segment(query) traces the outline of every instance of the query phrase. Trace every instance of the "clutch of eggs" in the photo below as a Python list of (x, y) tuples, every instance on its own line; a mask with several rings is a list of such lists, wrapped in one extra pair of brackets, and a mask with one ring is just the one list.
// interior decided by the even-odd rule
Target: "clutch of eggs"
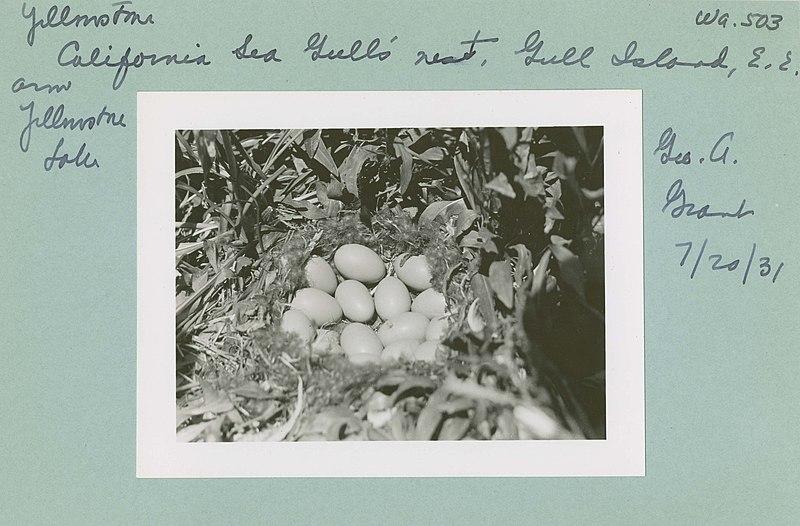
[[(447, 330), (446, 303), (444, 296), (432, 288), (430, 267), (424, 255), (401, 255), (393, 261), (394, 276), (387, 276), (387, 268), (382, 258), (370, 248), (359, 244), (344, 244), (336, 251), (333, 258), (333, 267), (324, 259), (318, 256), (311, 256), (304, 270), (309, 287), (298, 289), (281, 321), (282, 330), (294, 333), (319, 353), (342, 352), (355, 364), (376, 363), (401, 359), (433, 361), (441, 339)], [(340, 335), (335, 331), (319, 328), (339, 323), (343, 317), (350, 321), (343, 328)], [(382, 320), (376, 331), (369, 325), (377, 320)], [(417, 294), (412, 301), (412, 291)]]

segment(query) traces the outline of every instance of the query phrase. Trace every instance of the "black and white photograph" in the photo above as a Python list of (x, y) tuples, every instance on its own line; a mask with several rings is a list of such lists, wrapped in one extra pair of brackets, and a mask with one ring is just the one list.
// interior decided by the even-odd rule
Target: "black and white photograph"
[(638, 473), (643, 465), (641, 293), (629, 280), (641, 272), (641, 186), (636, 157), (641, 126), (635, 96), (625, 92), (468, 92), (348, 93), (140, 94), (140, 120), (139, 453), (148, 473), (170, 476), (444, 476)]
[(0, 524), (53, 524), (72, 516), (87, 524), (517, 524), (793, 524), (797, 515), (800, 422), (792, 363), (797, 364), (800, 233), (788, 226), (794, 213), (800, 122), (788, 108), (798, 107), (798, 2), (540, 2), (323, 2), (87, 0), (52, 4), (26, 0), (4, 16), (6, 77), (2, 250), (5, 359), (0, 367), (7, 421), (0, 453)]
[(175, 135), (176, 364), (177, 438), (182, 441), (507, 440), (600, 439), (605, 437), (604, 204), (603, 127), (521, 127), (278, 129), (250, 130), (176, 130)]

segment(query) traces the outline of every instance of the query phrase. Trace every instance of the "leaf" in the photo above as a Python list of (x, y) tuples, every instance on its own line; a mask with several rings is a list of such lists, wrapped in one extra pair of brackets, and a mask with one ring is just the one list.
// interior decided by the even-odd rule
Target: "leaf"
[(547, 188), (547, 193), (551, 195), (545, 197), (545, 207), (544, 209), (546, 217), (551, 221), (562, 220), (565, 219), (561, 212), (557, 209), (557, 205), (560, 201), (561, 195), (561, 180), (556, 180), (552, 185)]
[(513, 286), (513, 279), (511, 273), (511, 266), (506, 260), (501, 261), (496, 261), (491, 264), (489, 270), (489, 281), (498, 299), (509, 309), (513, 308), (514, 295)]
[[(306, 172), (310, 171), (307, 164), (306, 164), (305, 160), (293, 154), (291, 158), (295, 171), (299, 174), (303, 174)], [(284, 192), (285, 194), (289, 194), (290, 192), (287, 188)]]
[(567, 248), (567, 241), (559, 236), (553, 235), (551, 238), (551, 243), (550, 247), (553, 255), (558, 263), (560, 278), (560, 283), (568, 285), (579, 297), (580, 299), (585, 301), (585, 280), (583, 266), (577, 256)]
[(237, 274), (243, 270), (253, 264), (253, 259), (246, 257), (241, 257), (236, 259), (234, 272)]
[(328, 198), (332, 199), (341, 200), (343, 196), (345, 187), (341, 182), (335, 181), (331, 181), (327, 186), (327, 194)]
[(505, 174), (502, 173), (484, 185), (486, 188), (491, 190), (511, 199), (516, 198), (516, 194), (513, 188), (510, 184)]
[(444, 415), (440, 405), (445, 402), (448, 396), (446, 392), (441, 389), (439, 389), (430, 396), (427, 403), (420, 413), (417, 422), (415, 433), (415, 440), (432, 440), (436, 436)]
[(531, 148), (531, 145), (534, 139), (534, 128), (529, 127), (522, 130), (519, 139), (518, 147), (516, 151), (518, 156), (516, 164), (522, 173), (526, 173), (536, 167), (536, 160), (535, 155)]
[(518, 258), (515, 267), (514, 277), (516, 286), (520, 289), (526, 279), (532, 277), (533, 272), (531, 260), (532, 256), (528, 247), (523, 244), (517, 244), (508, 248), (517, 252)]
[(458, 215), (458, 219), (455, 227), (454, 236), (457, 238), (467, 230), (472, 227), (475, 221), (480, 217), (478, 213), (472, 210), (468, 209)]
[(426, 132), (411, 144), (409, 145), (409, 149), (415, 153), (420, 154), (429, 150), (434, 146), (435, 138), (432, 132)]
[(321, 206), (327, 206), (329, 201), (328, 192), (328, 185), (321, 181), (315, 181), (315, 192), (319, 201)]
[(545, 187), (541, 177), (538, 174), (534, 175), (529, 174), (528, 176), (524, 176), (517, 175), (514, 180), (520, 185), (526, 197), (539, 198), (543, 198), (545, 195)]
[(534, 296), (539, 297), (545, 292), (548, 275), (547, 270), (552, 252), (550, 249), (546, 249), (543, 253), (533, 271), (533, 279), (531, 285), (531, 292)]
[(456, 398), (449, 400), (441, 405), (441, 409), (447, 416), (451, 416), (466, 412), (471, 409), (475, 408), (476, 403), (473, 399), (462, 397), (456, 397)]
[(399, 400), (408, 396), (413, 396), (426, 393), (435, 389), (437, 384), (428, 378), (414, 376), (408, 378), (401, 383), (393, 394), (391, 400), (391, 405), (394, 406)]
[(394, 145), (395, 152), (401, 157), (400, 178), (400, 193), (405, 194), (408, 189), (413, 177), (413, 159), (410, 153), (402, 142), (396, 141)]
[(498, 237), (483, 226), (481, 229), (477, 231), (470, 232), (461, 240), (461, 246), (481, 249), (489, 253), (497, 254), (499, 251), (493, 239)]
[[(446, 208), (455, 201), (434, 201), (425, 208), (419, 218), (418, 224), (421, 226), (430, 224), (445, 211)], [(461, 201), (463, 205), (463, 200), (461, 200)]]
[(396, 389), (408, 378), (408, 374), (402, 369), (396, 369), (383, 376), (375, 383), (374, 388), (378, 391), (387, 392)]
[(217, 242), (211, 240), (207, 240), (203, 242), (203, 246), (206, 253), (206, 256), (212, 269), (216, 272), (219, 272), (219, 265), (217, 257)]
[(421, 214), (419, 220), (419, 225), (425, 225), (433, 223), (439, 217), (443, 217), (444, 222), (448, 222), (452, 217), (457, 217), (453, 234), (457, 238), (464, 232), (471, 227), (474, 222), (480, 217), (474, 210), (470, 210), (466, 205), (463, 198), (450, 201), (436, 201), (430, 204)]
[(465, 436), (471, 425), (471, 418), (459, 416), (448, 417), (442, 424), (438, 436), (438, 440), (460, 440)]
[(208, 157), (209, 162), (216, 160), (217, 156), (216, 145), (216, 133), (211, 130), (201, 130), (199, 133), (199, 142), (198, 147), (202, 156), (203, 155)]
[(518, 405), (513, 410), (513, 415), (522, 436), (520, 438), (538, 439), (549, 440), (557, 438), (562, 430), (561, 426), (547, 413), (535, 406), (526, 406)]
[(471, 209), (475, 210), (479, 210), (474, 186), (471, 175), (471, 168), (469, 164), (464, 158), (460, 148), (453, 157), (454, 167), (462, 190)]
[(554, 221), (558, 220), (562, 220), (565, 218), (558, 209), (554, 206), (545, 207), (545, 216), (549, 219)]
[(321, 139), (321, 130), (305, 130), (303, 133), (303, 139), (302, 144), (303, 150), (307, 153), (308, 157), (313, 158), (318, 150)]
[(562, 195), (561, 180), (559, 179), (554, 180), (547, 189), (547, 191), (552, 197), (553, 201), (559, 201)]
[(582, 127), (573, 127), (571, 128), (584, 160), (588, 163), (591, 163), (592, 158), (590, 155), (588, 143), (585, 132), (585, 129)]
[(199, 291), (206, 287), (208, 283), (210, 278), (208, 269), (202, 272), (191, 274), (191, 287), (193, 292)]
[(478, 300), (477, 298), (473, 300), (468, 309), (466, 320), (471, 330), (476, 334), (481, 334), (483, 331), (486, 325), (482, 317), (478, 311)]
[(453, 234), (456, 237), (458, 237), (469, 229), (476, 220), (480, 217), (476, 211), (468, 209), (463, 198), (454, 201), (444, 210), (444, 214), (448, 221), (454, 216), (458, 217)]
[(478, 301), (478, 307), (483, 318), (487, 325), (492, 329), (494, 328), (494, 304), (492, 291), (487, 277), (481, 274), (474, 274), (471, 280), (470, 284), (473, 294)]
[[(517, 403), (517, 398), (508, 392), (500, 391), (494, 388), (480, 385), (474, 380), (458, 380), (454, 376), (445, 380), (442, 388), (454, 395), (458, 395), (473, 400), (479, 411), (482, 404), (489, 403), (496, 405), (513, 405)], [(486, 362), (481, 366), (487, 366), (490, 362)]]
[(406, 414), (402, 411), (397, 411), (389, 421), (389, 430), (393, 440), (397, 440), (399, 441), (408, 439), (406, 427), (407, 427), (406, 418)]
[(482, 242), (482, 240), (478, 231), (474, 231), (469, 233), (465, 236), (461, 242), (461, 246), (464, 247), (475, 248), (479, 248)]
[(359, 197), (357, 178), (363, 164), (370, 156), (370, 153), (360, 146), (355, 145), (347, 157), (343, 162), (339, 170), (348, 191), (355, 196)]
[(333, 175), (338, 177), (338, 170), (336, 166), (335, 162), (329, 151), (322, 140), (320, 140), (315, 154), (313, 158), (321, 164)]
[(372, 427), (367, 427), (367, 433), (368, 439), (372, 441), (389, 441), (393, 440), (392, 436), (379, 429)]
[(507, 150), (511, 150), (517, 144), (518, 140), (517, 136), (518, 132), (517, 128), (513, 127), (501, 127), (496, 129), (498, 135), (502, 137), (504, 145)]
[(446, 155), (447, 151), (444, 147), (432, 147), (419, 154), (419, 157), (425, 161), (430, 162), (440, 161), (444, 159)]
[(519, 438), (517, 426), (511, 410), (509, 409), (504, 409), (497, 417), (497, 425), (498, 429), (495, 434), (497, 439), (514, 440)]

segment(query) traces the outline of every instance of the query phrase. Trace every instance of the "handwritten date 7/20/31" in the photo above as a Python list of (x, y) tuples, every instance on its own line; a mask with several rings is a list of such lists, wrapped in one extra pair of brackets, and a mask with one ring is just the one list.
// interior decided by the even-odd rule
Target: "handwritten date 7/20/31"
[(737, 271), (741, 273), (741, 282), (744, 286), (751, 277), (770, 279), (772, 283), (776, 282), (784, 266), (784, 261), (775, 261), (770, 257), (757, 253), (757, 244), (753, 243), (750, 248), (749, 255), (733, 257), (719, 253), (712, 253), (708, 248), (709, 241), (707, 237), (698, 248), (694, 242), (690, 241), (675, 243), (675, 247), (682, 249), (683, 253), (679, 263), (681, 267), (691, 265), (690, 279), (694, 279), (695, 276), (702, 267), (714, 272), (733, 273)]

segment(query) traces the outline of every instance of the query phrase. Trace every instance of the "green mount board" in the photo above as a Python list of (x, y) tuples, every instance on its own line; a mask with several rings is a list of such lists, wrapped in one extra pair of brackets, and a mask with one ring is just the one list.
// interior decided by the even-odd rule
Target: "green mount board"
[[(33, 47), (26, 42), (32, 22), (21, 14), (35, 5), (41, 19), (50, 3), (8, 3), (2, 22), (5, 46), (2, 73), (3, 170), (0, 303), (2, 412), (6, 420), (0, 455), (3, 509), (7, 523), (223, 523), (253, 521), (272, 523), (665, 523), (790, 523), (798, 514), (797, 314), (799, 237), (793, 224), (800, 124), (797, 119), (800, 20), (797, 2), (640, 3), (634, 2), (452, 2), (220, 3), (139, 1), (128, 7), (153, 16), (154, 25), (36, 28)], [(644, 110), (644, 244), (647, 474), (644, 478), (139, 480), (135, 478), (136, 306), (136, 92), (149, 91), (603, 89), (642, 89)], [(101, 168), (43, 169), (62, 133), (35, 127), (27, 153), (19, 149), (30, 100), (40, 109), (62, 103), (77, 115), (98, 113), (102, 107), (126, 115), (126, 128), (65, 133), (65, 143), (74, 151), (85, 141)], [(128, 46), (146, 53), (207, 53), (213, 65), (132, 68), (119, 89), (113, 89), (114, 68), (58, 66), (59, 51), (73, 39), (86, 51), (96, 47), (122, 53)], [(756, 215), (740, 220), (673, 218), (662, 211), (666, 192), (677, 178), (694, 202), (735, 210), (743, 198)], [(328, 35), (332, 47), (348, 49), (354, 40), (379, 38), (393, 53), (387, 61), (313, 61), (304, 49), (314, 32)], [(697, 251), (705, 240), (709, 253), (747, 262), (754, 244), (760, 276), (767, 256), (770, 272), (742, 285), (740, 271), (713, 271), (707, 258), (690, 278), (697, 252), (680, 267), (686, 241)], [(574, 45), (579, 52), (591, 46), (590, 67), (524, 65), (525, 38), (537, 29), (551, 57)], [(413, 66), (421, 49), (457, 55), (477, 30), (500, 41), (480, 46), (475, 58), (460, 66)], [(612, 65), (612, 55), (623, 58), (632, 40), (646, 63), (670, 48), (679, 60), (707, 65), (639, 68), (631, 64)], [(691, 165), (663, 164), (654, 151), (667, 127), (677, 133), (674, 153), (692, 150), (697, 161)], [(261, 51), (277, 47), (281, 63), (238, 61), (232, 53), (250, 32)], [(731, 163), (699, 165), (699, 155), (732, 130)], [(20, 76), (30, 82), (72, 85), (57, 95), (17, 89)], [(114, 13), (109, 3), (86, 1), (69, 4), (75, 14)], [(698, 26), (697, 13), (717, 10), (729, 18)], [(710, 66), (726, 48), (725, 69)], [(785, 265), (773, 284), (778, 264)]]

